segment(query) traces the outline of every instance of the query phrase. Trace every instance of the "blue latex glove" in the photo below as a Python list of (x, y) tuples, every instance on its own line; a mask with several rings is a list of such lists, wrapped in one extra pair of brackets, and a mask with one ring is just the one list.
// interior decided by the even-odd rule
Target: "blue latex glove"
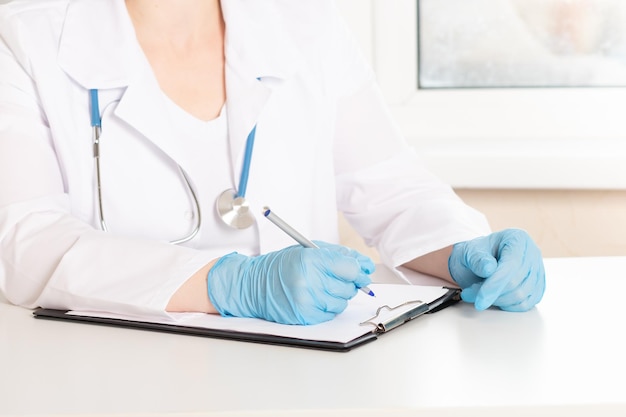
[(355, 296), (358, 288), (368, 285), (371, 281), (369, 276), (374, 269), (374, 265), (371, 260), (357, 252), (341, 246), (320, 242), (316, 242), (321, 249), (307, 248), (297, 245), (263, 255), (253, 257), (232, 253), (219, 259), (208, 273), (208, 292), (211, 302), (222, 316), (253, 317), (285, 324), (314, 324), (330, 320), (346, 308), (348, 300)]
[(463, 290), (461, 296), (464, 301), (475, 304), (476, 309), (483, 310), (493, 305), (507, 311), (527, 311), (540, 301), (545, 289), (545, 272), (540, 250), (525, 231), (516, 229), (508, 229), (486, 236), (455, 244), (448, 262), (449, 270), (453, 278)]

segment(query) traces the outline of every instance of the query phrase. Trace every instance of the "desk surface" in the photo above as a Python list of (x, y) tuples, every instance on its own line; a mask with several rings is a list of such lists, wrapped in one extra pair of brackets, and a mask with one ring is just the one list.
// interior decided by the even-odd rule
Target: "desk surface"
[(16, 415), (181, 416), (249, 415), (254, 416), (406, 416), (421, 415), (438, 416), (551, 416), (626, 415), (626, 348), (623, 299), (626, 288), (626, 257), (546, 259), (547, 289), (544, 301), (528, 313), (509, 313), (493, 310), (478, 312), (464, 302), (430, 316), (423, 316), (366, 345), (346, 353), (327, 352), (83, 324), (33, 319), (27, 309), (0, 303), (0, 416)]

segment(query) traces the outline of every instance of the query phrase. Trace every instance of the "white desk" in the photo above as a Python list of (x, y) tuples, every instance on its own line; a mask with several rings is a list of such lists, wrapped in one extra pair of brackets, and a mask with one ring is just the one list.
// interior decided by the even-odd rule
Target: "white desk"
[(0, 303), (0, 416), (30, 415), (167, 416), (363, 416), (569, 416), (626, 416), (626, 315), (623, 304), (626, 287), (626, 257), (612, 258), (546, 259), (548, 289), (544, 299), (535, 310), (525, 313), (509, 313), (493, 310), (478, 312), (464, 302), (431, 316), (424, 316), (372, 342), (347, 353), (336, 353), (65, 322), (35, 320), (28, 310)]

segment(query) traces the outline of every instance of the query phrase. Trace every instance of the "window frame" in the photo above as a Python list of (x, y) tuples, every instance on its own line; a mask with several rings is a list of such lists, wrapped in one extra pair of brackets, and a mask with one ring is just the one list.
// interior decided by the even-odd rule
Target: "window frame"
[(626, 119), (619, 105), (626, 109), (626, 88), (523, 88), (501, 89), (419, 89), (417, 79), (418, 52), (417, 47), (417, 0), (385, 0), (355, 1), (343, 0), (343, 11), (355, 17), (349, 24), (359, 21), (357, 36), (363, 41), (367, 56), (371, 58), (381, 88), (395, 118), (408, 140), (422, 156), (427, 166), (436, 174), (456, 188), (558, 189), (626, 189)]

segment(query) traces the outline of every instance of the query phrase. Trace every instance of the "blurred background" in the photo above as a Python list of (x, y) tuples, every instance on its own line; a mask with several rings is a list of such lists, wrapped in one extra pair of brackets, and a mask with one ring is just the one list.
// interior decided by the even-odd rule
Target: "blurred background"
[[(338, 4), (376, 72), (402, 129), (435, 172), (452, 185), (464, 200), (487, 215), (494, 230), (510, 227), (524, 228), (531, 234), (546, 257), (626, 255), (626, 118), (620, 114), (626, 100), (626, 3), (622, 0), (338, 0)], [(342, 235), (345, 243), (376, 256), (376, 251), (366, 248), (342, 218)], [(494, 103), (491, 107), (476, 111), (484, 102)]]

